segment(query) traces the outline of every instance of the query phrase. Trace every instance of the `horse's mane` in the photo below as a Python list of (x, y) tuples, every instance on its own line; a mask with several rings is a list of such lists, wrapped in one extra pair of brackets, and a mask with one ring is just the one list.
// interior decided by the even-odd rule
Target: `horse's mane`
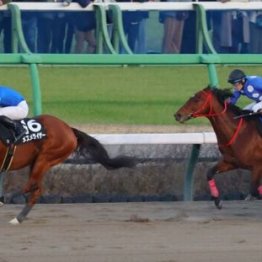
[[(224, 105), (224, 101), (228, 98), (232, 96), (232, 91), (228, 88), (224, 89), (216, 88), (211, 88), (209, 87), (212, 92), (217, 98), (219, 102), (223, 105)], [(229, 104), (228, 107), (234, 114), (238, 116), (239, 115), (246, 114), (251, 111), (242, 109), (241, 108), (235, 105), (231, 104)], [(250, 118), (251, 117), (247, 118), (250, 119)]]

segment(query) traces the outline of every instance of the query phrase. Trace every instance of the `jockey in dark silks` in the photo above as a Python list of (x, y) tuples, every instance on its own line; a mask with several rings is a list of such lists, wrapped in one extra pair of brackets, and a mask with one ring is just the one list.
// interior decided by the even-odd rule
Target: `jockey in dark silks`
[(28, 105), (24, 97), (18, 92), (8, 87), (4, 86), (0, 86), (0, 123), (2, 124), (9, 129), (13, 130), (14, 136), (14, 140), (13, 142), (17, 141), (26, 131), (22, 126), (22, 125), (14, 121), (15, 120), (19, 120), (24, 118), (27, 117), (29, 110)]
[(247, 76), (242, 70), (236, 69), (230, 73), (230, 74), (228, 78), (228, 82), (234, 86), (234, 89), (232, 97), (228, 100), (228, 102), (234, 104), (237, 102), (241, 95), (243, 95), (249, 98), (254, 101), (254, 102), (246, 106), (244, 109), (250, 110), (254, 112), (262, 112), (262, 77), (258, 76)]

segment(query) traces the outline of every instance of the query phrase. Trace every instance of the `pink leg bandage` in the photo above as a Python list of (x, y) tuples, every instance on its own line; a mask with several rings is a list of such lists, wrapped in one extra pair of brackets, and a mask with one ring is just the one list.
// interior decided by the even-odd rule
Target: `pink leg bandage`
[(262, 186), (261, 184), (258, 188), (258, 192), (261, 197), (262, 195)]
[(208, 182), (211, 194), (211, 196), (216, 197), (220, 196), (219, 195), (218, 189), (217, 188), (216, 183), (214, 179), (210, 180)]

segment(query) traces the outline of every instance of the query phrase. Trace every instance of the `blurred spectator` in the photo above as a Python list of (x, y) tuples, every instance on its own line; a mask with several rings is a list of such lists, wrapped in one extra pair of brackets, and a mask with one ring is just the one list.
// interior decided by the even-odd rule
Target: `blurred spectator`
[(139, 24), (138, 35), (136, 44), (135, 49), (135, 53), (142, 54), (143, 54), (147, 53), (146, 40), (146, 18), (148, 18), (148, 14), (147, 17), (145, 17), (141, 20)]
[(41, 53), (63, 53), (65, 52), (64, 47), (64, 43), (66, 36), (66, 24), (65, 15), (61, 12), (41, 12), (38, 16), (38, 41), (37, 39), (38, 47), (38, 52)]
[[(8, 11), (4, 11), (0, 12), (0, 37), (2, 33), (3, 43), (3, 52), (7, 53), (11, 53), (12, 52), (11, 47), (11, 15), (9, 11), (7, 10)], [(4, 5), (10, 2), (10, 0), (0, 0), (0, 6)]]
[(250, 41), (249, 52), (253, 54), (261, 54), (262, 52), (262, 11), (252, 11), (250, 14)]
[[(164, 12), (160, 12), (160, 22), (164, 24), (164, 33), (162, 47), (162, 52), (165, 53), (180, 53), (181, 51), (182, 38), (183, 38), (184, 23), (188, 16), (188, 13), (183, 11), (162, 11)], [(166, 1), (169, 2), (187, 2), (191, 0), (168, 0)], [(167, 0), (165, 0), (162, 0), (163, 2)]]
[[(135, 53), (144, 54), (148, 52), (146, 42), (146, 22), (149, 17), (149, 12), (145, 12), (143, 11), (141, 15), (142, 15), (142, 18), (140, 22), (139, 23), (139, 29), (137, 42), (136, 44)], [(156, 0), (146, 0), (143, 2), (147, 2), (149, 1), (153, 2)]]
[[(22, 22), (22, 26), (25, 39), (27, 45), (31, 52), (35, 52), (36, 50), (36, 46), (37, 28), (37, 23), (36, 12), (30, 11), (22, 11), (21, 14)], [(35, 2), (37, 1), (31, 0), (16, 0), (16, 2)]]
[(64, 48), (64, 52), (66, 53), (70, 53), (72, 48), (73, 38), (75, 33), (75, 29), (73, 24), (72, 23), (70, 19), (70, 14), (69, 12), (65, 12), (65, 25)]
[(194, 11), (189, 11), (187, 12), (188, 16), (186, 20), (185, 18), (184, 24), (184, 28), (182, 38), (182, 43), (180, 51), (180, 53), (192, 54), (196, 52), (196, 41), (192, 41), (192, 39), (196, 40), (196, 25), (195, 27), (196, 21), (196, 15)]
[[(124, 31), (126, 35), (128, 44), (131, 50), (134, 52), (136, 51), (136, 47), (137, 45), (138, 49), (140, 44), (144, 44), (145, 38), (144, 40), (145, 34), (144, 29), (145, 29), (141, 23), (144, 19), (148, 18), (148, 12), (144, 11), (124, 11), (122, 12), (123, 16), (123, 23)], [(139, 0), (135, 1), (131, 0), (117, 0), (117, 2), (144, 2), (144, 0), (139, 1)], [(141, 30), (140, 33), (143, 35), (140, 35), (140, 40), (141, 38), (142, 43), (139, 43), (139, 34), (139, 30)], [(142, 52), (141, 50), (138, 52)], [(145, 50), (142, 51), (145, 52)]]
[[(142, 15), (143, 17), (139, 24), (139, 28), (138, 37), (135, 50), (135, 53), (144, 54), (148, 52), (147, 47), (146, 38), (147, 34), (146, 29), (146, 22), (149, 17), (149, 12), (142, 12)], [(147, 1), (154, 2), (155, 2), (155, 0), (146, 0), (143, 2), (149, 2)]]
[[(11, 47), (11, 16), (9, 11), (4, 11), (0, 12), (0, 37), (2, 33), (3, 45), (3, 52), (7, 53), (11, 53), (12, 52)], [(1, 6), (1, 1), (0, 4)]]
[(224, 53), (247, 53), (247, 48), (250, 41), (249, 34), (249, 25), (247, 13), (242, 11), (226, 11), (222, 13), (221, 19), (220, 38), (221, 40), (220, 45), (221, 49), (220, 51)]
[[(85, 52), (85, 46), (87, 43), (87, 48), (86, 52), (89, 53), (94, 53), (96, 50), (96, 42), (95, 35), (96, 21), (95, 12), (87, 12), (84, 11), (80, 12), (71, 12), (69, 15), (69, 19), (70, 23), (74, 26), (75, 30), (75, 53), (81, 53)], [(92, 2), (89, 0), (74, 0), (71, 2), (77, 2), (80, 6), (84, 8), (90, 4)], [(68, 1), (67, 5), (70, 4)]]
[[(82, 31), (78, 29), (77, 29), (75, 33), (75, 53), (95, 53), (96, 49), (96, 46), (95, 31), (91, 29), (91, 30)], [(85, 50), (85, 44), (87, 44), (87, 48)]]
[[(248, 53), (248, 47), (250, 40), (250, 34), (248, 18), (247, 12), (243, 11), (213, 11), (209, 13), (211, 13), (212, 19), (212, 39), (214, 47), (218, 53)], [(221, 0), (222, 3), (230, 1), (228, 0)]]

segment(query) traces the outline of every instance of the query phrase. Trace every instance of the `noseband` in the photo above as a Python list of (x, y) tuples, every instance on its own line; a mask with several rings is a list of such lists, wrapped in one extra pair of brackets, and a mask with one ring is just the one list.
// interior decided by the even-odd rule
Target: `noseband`
[[(213, 110), (212, 102), (213, 94), (210, 92), (202, 91), (206, 97), (206, 99), (205, 101), (200, 108), (193, 113), (192, 113), (190, 117), (194, 118), (199, 117), (213, 117), (220, 116), (226, 113), (228, 106), (228, 104), (225, 100), (224, 103), (224, 107), (222, 111), (217, 113), (216, 114)], [(233, 144), (240, 130), (243, 123), (243, 118), (241, 117), (233, 134), (229, 141), (225, 144), (220, 144), (220, 146), (229, 146)], [(209, 106), (209, 112), (205, 114), (206, 113), (200, 113), (207, 107)]]

